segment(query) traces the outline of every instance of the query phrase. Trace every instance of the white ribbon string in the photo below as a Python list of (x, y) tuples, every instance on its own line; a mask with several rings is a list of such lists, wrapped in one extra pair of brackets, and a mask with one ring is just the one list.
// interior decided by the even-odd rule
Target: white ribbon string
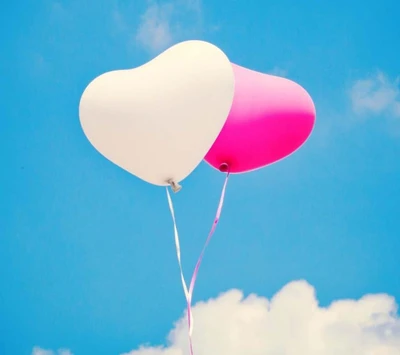
[(168, 187), (166, 188), (168, 201), (171, 214), (174, 226), (174, 231), (176, 250), (178, 262), (180, 270), (181, 279), (187, 303), (188, 332), (190, 351), (190, 355), (193, 355), (192, 337), (193, 327), (193, 318), (192, 313), (191, 304), (193, 293), (194, 288), (200, 266), (206, 249), (215, 231), (217, 225), (219, 221), (224, 201), (225, 193), (229, 176), (229, 172), (226, 176), (216, 214), (213, 224), (202, 250), (202, 251), (198, 259), (192, 276), (189, 291), (185, 280), (181, 261), (180, 244), (176, 221), (172, 200), (169, 192)]

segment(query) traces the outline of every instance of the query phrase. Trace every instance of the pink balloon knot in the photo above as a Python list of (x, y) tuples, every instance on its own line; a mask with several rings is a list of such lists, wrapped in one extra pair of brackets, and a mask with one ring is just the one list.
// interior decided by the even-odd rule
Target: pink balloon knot
[(229, 168), (229, 165), (226, 163), (222, 163), (221, 165), (220, 163), (219, 170), (222, 172), (228, 172)]

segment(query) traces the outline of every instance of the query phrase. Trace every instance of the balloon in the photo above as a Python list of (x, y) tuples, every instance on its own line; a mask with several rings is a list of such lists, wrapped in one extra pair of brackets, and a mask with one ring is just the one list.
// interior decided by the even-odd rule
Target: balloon
[(215, 168), (225, 172), (228, 168), (230, 173), (241, 173), (257, 169), (282, 159), (295, 151), (305, 142), (311, 133), (315, 122), (315, 108), (312, 100), (308, 93), (301, 86), (290, 80), (280, 77), (260, 73), (233, 64), (235, 79), (235, 93), (231, 111), (223, 128), (217, 139), (205, 157), (206, 161)]
[(110, 71), (97, 77), (87, 86), (82, 95), (79, 108), (80, 121), (84, 132), (90, 142), (101, 154), (120, 167), (147, 182), (161, 186), (172, 184), (177, 189), (177, 183), (189, 175), (202, 160), (222, 129), (230, 110), (234, 94), (234, 76), (232, 67), (226, 55), (217, 47), (207, 42), (194, 40), (182, 42), (171, 47), (149, 62), (134, 69)]

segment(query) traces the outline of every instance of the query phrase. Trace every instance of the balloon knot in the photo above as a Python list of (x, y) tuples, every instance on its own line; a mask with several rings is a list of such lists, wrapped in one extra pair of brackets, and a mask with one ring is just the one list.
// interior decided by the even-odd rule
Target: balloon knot
[(172, 179), (168, 179), (170, 180), (167, 180), (167, 182), (170, 186), (173, 192), (176, 193), (180, 191), (182, 187), (182, 186), (177, 183)]
[(229, 168), (229, 165), (226, 163), (222, 163), (221, 165), (220, 163), (219, 170), (222, 172), (228, 172)]

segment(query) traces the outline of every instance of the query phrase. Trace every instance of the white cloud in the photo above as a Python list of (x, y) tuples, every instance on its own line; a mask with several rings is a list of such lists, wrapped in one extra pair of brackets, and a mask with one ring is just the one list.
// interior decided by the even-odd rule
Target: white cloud
[(352, 105), (353, 111), (357, 114), (363, 115), (368, 114), (376, 114), (374, 115), (385, 113), (392, 115), (396, 117), (400, 117), (400, 88), (399, 90), (400, 77), (392, 81), (383, 72), (378, 72), (376, 75), (369, 78), (358, 80), (352, 86), (349, 93)]
[[(305, 281), (295, 281), (286, 285), (270, 299), (252, 294), (245, 298), (241, 291), (233, 289), (205, 302), (198, 302), (193, 309), (194, 317), (194, 328), (193, 339), (195, 355), (217, 354), (222, 355), (392, 355), (400, 355), (400, 319), (397, 313), (398, 308), (393, 297), (386, 294), (366, 295), (357, 300), (344, 299), (336, 301), (326, 307), (321, 307), (318, 303), (314, 288)], [(176, 324), (168, 336), (168, 346), (144, 346), (123, 355), (188, 355), (188, 350), (186, 317), (182, 317)], [(54, 351), (35, 347), (31, 355), (72, 355), (71, 350), (61, 349)]]
[(165, 49), (169, 46), (176, 42), (194, 34), (200, 30), (201, 20), (201, 4), (200, 0), (172, 0), (167, 2), (149, 2), (149, 6), (141, 17), (141, 21), (138, 27), (135, 37), (136, 41), (146, 49), (152, 52), (158, 52)]
[[(385, 294), (367, 295), (358, 300), (340, 300), (333, 303), (328, 307), (320, 307), (313, 287), (304, 281), (296, 281), (285, 286), (270, 300), (253, 294), (245, 298), (240, 290), (232, 290), (206, 302), (199, 302), (194, 308), (194, 325), (193, 342), (196, 355), (218, 354), (223, 355), (385, 355), (400, 355), (400, 320), (396, 314), (397, 307), (393, 298)], [(186, 319), (182, 317), (168, 336), (168, 347), (154, 347), (144, 346), (123, 355), (188, 355)]]
[(45, 349), (38, 347), (34, 347), (32, 353), (32, 355), (73, 355), (71, 351), (67, 349), (59, 349), (56, 351)]

